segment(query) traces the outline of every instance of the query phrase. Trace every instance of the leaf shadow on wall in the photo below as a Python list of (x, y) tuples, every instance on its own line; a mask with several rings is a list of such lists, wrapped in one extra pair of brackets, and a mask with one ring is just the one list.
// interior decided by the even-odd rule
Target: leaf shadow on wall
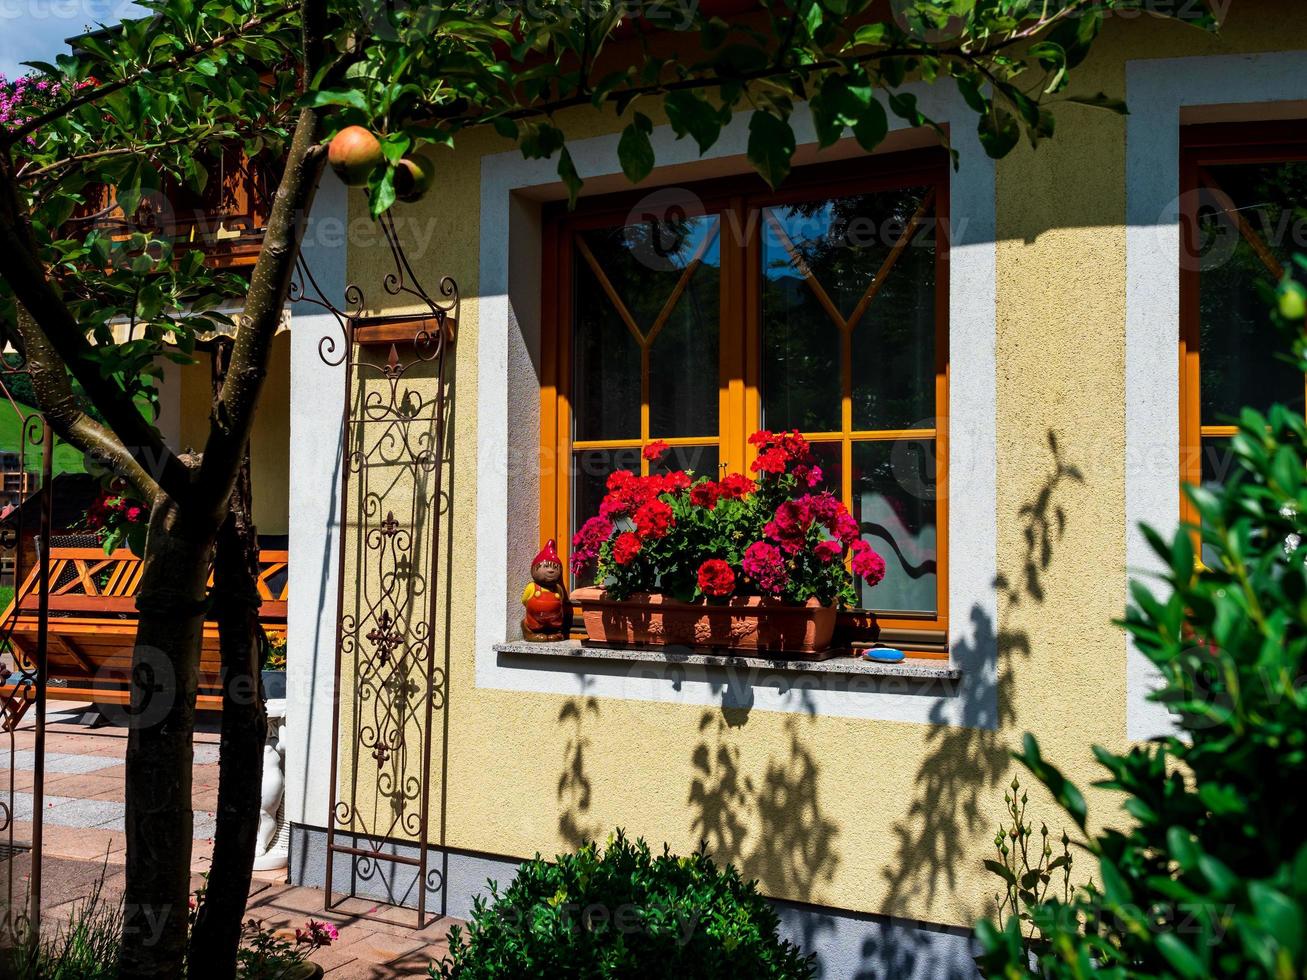
[(692, 830), (720, 863), (734, 863), (745, 879), (758, 879), (764, 891), (800, 901), (807, 900), (817, 885), (831, 881), (841, 858), (835, 845), (839, 827), (822, 812), (819, 788), (820, 769), (817, 758), (805, 743), (803, 728), (813, 722), (814, 706), (805, 692), (805, 714), (788, 715), (783, 724), (788, 745), (782, 754), (770, 756), (760, 776), (751, 775), (754, 767), (745, 757), (749, 739), (742, 734), (752, 704), (742, 704), (736, 694), (753, 686), (731, 683), (723, 693), (723, 708), (704, 711), (699, 722), (700, 741), (691, 754), (692, 779), (688, 795)]
[[(970, 647), (997, 649), (996, 699), (964, 728), (950, 722), (938, 708), (926, 733), (927, 753), (915, 776), (915, 791), (904, 816), (890, 830), (897, 840), (896, 859), (883, 873), (888, 889), (884, 910), (897, 919), (896, 926), (865, 942), (858, 977), (950, 975), (951, 968), (930, 961), (937, 955), (931, 944), (912, 928), (916, 921), (903, 917), (909, 908), (934, 907), (941, 890), (956, 891), (958, 876), (979, 868), (986, 855), (974, 852), (970, 844), (979, 831), (1000, 820), (1001, 813), (982, 811), (982, 805), (1009, 774), (1016, 716), (1013, 693), (1017, 659), (1032, 656), (1030, 637), (1022, 630), (998, 630), (987, 610), (972, 607)], [(1001, 576), (994, 583), (1001, 611), (1025, 605), (1042, 606), (1046, 599), (1046, 580), (1068, 523), (1061, 500), (1069, 485), (1085, 483), (1081, 470), (1066, 462), (1054, 431), (1046, 435), (1053, 462), (1036, 495), (1016, 511), (1025, 545), (1020, 572), (1014, 580)], [(972, 662), (975, 649), (954, 650), (955, 661)]]
[(570, 731), (564, 752), (564, 762), (557, 786), (557, 799), (560, 807), (558, 829), (560, 837), (575, 849), (587, 842), (601, 839), (603, 828), (588, 816), (592, 806), (592, 781), (588, 768), (588, 756), (592, 743), (586, 732), (587, 723), (596, 723), (601, 715), (597, 697), (570, 698), (561, 707), (558, 718), (559, 724), (569, 727)]

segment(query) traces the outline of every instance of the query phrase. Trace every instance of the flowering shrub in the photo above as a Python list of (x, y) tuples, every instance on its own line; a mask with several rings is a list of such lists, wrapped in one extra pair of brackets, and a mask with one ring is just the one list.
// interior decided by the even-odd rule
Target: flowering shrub
[[(757, 479), (734, 473), (716, 481), (679, 471), (642, 476), (625, 470), (611, 474), (598, 515), (588, 519), (572, 539), (571, 563), (574, 575), (596, 568), (596, 581), (614, 598), (657, 591), (683, 601), (722, 601), (732, 596), (759, 595), (799, 603), (814, 597), (824, 605), (855, 603), (854, 575), (874, 586), (885, 576), (885, 561), (861, 538), (858, 524), (834, 494), (817, 491), (823, 477), (808, 443), (797, 431), (777, 433), (762, 430), (749, 438), (758, 451), (752, 469)], [(644, 458), (656, 464), (669, 447), (656, 441), (645, 448)]]
[[(51, 108), (58, 103), (61, 90), (61, 84), (33, 75), (25, 75), (11, 81), (0, 72), (0, 125), (5, 127), (22, 125), (34, 116)], [(92, 78), (76, 84), (75, 88), (81, 89), (97, 84)], [(29, 135), (24, 139), (27, 145), (33, 147), (37, 145), (34, 137)]]
[(126, 497), (117, 489), (103, 490), (85, 514), (84, 526), (95, 533), (107, 554), (124, 544), (138, 555), (143, 554), (145, 537), (149, 514), (144, 504)]

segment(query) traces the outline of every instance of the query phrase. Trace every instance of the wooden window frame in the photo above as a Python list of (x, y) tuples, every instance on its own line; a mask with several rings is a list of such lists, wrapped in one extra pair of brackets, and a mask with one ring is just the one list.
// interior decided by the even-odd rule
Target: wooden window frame
[[(719, 460), (728, 470), (748, 473), (757, 450), (746, 442), (761, 420), (761, 233), (765, 208), (912, 186), (933, 188), (936, 229), (935, 428), (860, 431), (852, 429), (852, 330), (842, 329), (841, 430), (806, 434), (815, 441), (841, 444), (842, 476), (841, 499), (852, 498), (852, 449), (855, 443), (876, 440), (917, 439), (934, 441), (936, 465), (936, 612), (880, 614), (870, 610), (849, 610), (841, 623), (855, 632), (854, 638), (898, 643), (919, 656), (946, 658), (948, 622), (948, 495), (947, 491), (949, 366), (949, 166), (945, 152), (931, 149), (796, 168), (786, 187), (774, 192), (755, 176), (715, 179), (687, 185), (687, 198), (701, 205), (705, 214), (719, 213), (721, 280), (719, 356)], [(649, 189), (581, 200), (571, 213), (562, 205), (550, 205), (545, 210), (543, 227), (540, 388), (540, 540), (554, 539), (564, 557), (569, 547), (571, 454), (575, 448), (634, 448), (635, 440), (589, 441), (574, 446), (571, 439), (571, 401), (568, 390), (571, 372), (572, 272), (577, 257), (573, 242), (575, 232), (622, 224)], [(670, 445), (704, 445), (703, 437), (665, 438)], [(744, 247), (726, 247), (736, 229), (744, 229), (747, 239)], [(642, 400), (642, 437), (647, 435), (648, 401)]]
[[(1307, 161), (1307, 128), (1302, 120), (1267, 122), (1194, 124), (1182, 126), (1180, 143), (1181, 235), (1179, 373), (1180, 425), (1180, 484), (1198, 486), (1202, 481), (1203, 440), (1234, 436), (1238, 426), (1223, 423), (1204, 424), (1201, 415), (1201, 373), (1200, 272), (1195, 261), (1199, 192), (1204, 186), (1204, 167), (1244, 163), (1271, 163)], [(1198, 515), (1187, 495), (1179, 487), (1181, 523), (1197, 528)], [(1303, 375), (1306, 394), (1307, 375)]]

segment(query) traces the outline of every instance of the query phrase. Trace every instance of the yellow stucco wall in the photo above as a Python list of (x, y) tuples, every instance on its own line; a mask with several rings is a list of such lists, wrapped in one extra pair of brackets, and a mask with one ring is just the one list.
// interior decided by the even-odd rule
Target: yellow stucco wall
[[(251, 441), (251, 476), (254, 499), (255, 522), (260, 534), (280, 536), (288, 533), (289, 513), (290, 367), (290, 336), (284, 331), (274, 339), (265, 386), (260, 400)], [(193, 363), (170, 369), (169, 382), (175, 377), (181, 389), (180, 398), (179, 448), (184, 451), (203, 446), (207, 438), (212, 401), (210, 360), (206, 353), (197, 350)]]
[[(1125, 745), (1125, 645), (1110, 619), (1121, 614), (1124, 588), (1125, 121), (1106, 112), (1068, 106), (1059, 110), (1057, 138), (1033, 151), (1024, 144), (997, 166), (998, 544), (1000, 635), (998, 732), (756, 711), (746, 715), (701, 707), (610, 699), (567, 698), (477, 689), (474, 671), (479, 155), (506, 147), (489, 134), (467, 134), (456, 153), (441, 153), (437, 189), (422, 204), (400, 209), (405, 218), (432, 219), (440, 229), (418, 267), (424, 276), (453, 275), (464, 290), (456, 362), (455, 461), (447, 551), (441, 573), (453, 579), (448, 624), (447, 770), (432, 775), (445, 820), (432, 822), (444, 845), (499, 854), (552, 853), (617, 826), (685, 851), (706, 840), (774, 895), (854, 909), (901, 914), (937, 922), (967, 924), (987, 909), (994, 888), (981, 866), (1003, 808), (1002, 793), (1016, 771), (1007, 755), (1028, 728), (1038, 733), (1047, 754), (1083, 787), (1098, 775), (1088, 747)], [(1075, 90), (1122, 95), (1126, 59), (1280, 49), (1287, 38), (1307, 38), (1307, 8), (1299, 3), (1236, 3), (1220, 38), (1157, 20), (1111, 21), (1093, 57), (1076, 73)], [(379, 283), (389, 260), (381, 248), (353, 247), (348, 266), (351, 281)], [(613, 129), (612, 124), (586, 112), (562, 121), (573, 137)], [(1029, 533), (1052, 535), (1051, 560), (1030, 565)], [(1090, 794), (1091, 812), (1100, 821), (1114, 819), (1116, 803), (1103, 794)], [(1060, 824), (1048, 802), (1032, 794), (1037, 812)], [(1047, 510), (1028, 509), (1049, 489)], [(353, 197), (351, 216), (362, 218), (362, 198)], [(1065, 532), (1057, 535), (1055, 508), (1065, 515)]]

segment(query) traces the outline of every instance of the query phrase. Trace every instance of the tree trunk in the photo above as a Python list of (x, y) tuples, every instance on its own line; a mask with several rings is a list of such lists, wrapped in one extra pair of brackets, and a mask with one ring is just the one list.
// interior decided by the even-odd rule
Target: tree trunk
[(206, 605), (206, 586), (214, 535), (189, 523), (171, 498), (161, 495), (152, 511), (137, 603), (139, 618), (131, 681), (131, 722), (126, 760), (126, 861), (129, 872), (126, 883), (120, 980), (152, 980), (181, 977), (186, 946), (192, 834), (192, 743), (198, 663)]
[[(267, 718), (260, 685), (264, 639), (259, 617), (260, 598), (257, 589), (259, 558), (257, 532), (252, 519), (252, 492), (248, 452), (239, 474), (228, 517), (219, 533), (214, 564), (213, 613), (219, 629), (223, 687), (218, 805), (211, 877), (190, 938), (189, 975), (193, 980), (230, 980), (235, 977), (237, 949), (251, 882), (261, 804), (263, 750), (267, 732)], [(219, 340), (214, 351), (215, 393), (220, 386), (230, 348), (229, 342)]]

